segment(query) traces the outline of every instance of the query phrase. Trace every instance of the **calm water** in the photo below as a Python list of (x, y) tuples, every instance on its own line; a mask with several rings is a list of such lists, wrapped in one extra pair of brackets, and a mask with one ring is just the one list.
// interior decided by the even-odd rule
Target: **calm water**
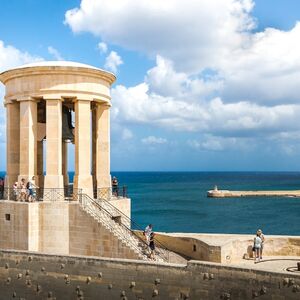
[(206, 197), (207, 190), (212, 189), (216, 183), (220, 189), (243, 190), (257, 190), (262, 189), (273, 190), (280, 189), (285, 190), (300, 189), (300, 173), (292, 173), (282, 172), (278, 173), (232, 172), (129, 172), (113, 172), (112, 175), (117, 176), (120, 185), (128, 185), (128, 193), (132, 201), (132, 219), (143, 226), (151, 222), (157, 231), (176, 232), (238, 233), (254, 233), (259, 226), (267, 234), (277, 234), (300, 235), (300, 198), (269, 197), (259, 198), (237, 198), (215, 199)]

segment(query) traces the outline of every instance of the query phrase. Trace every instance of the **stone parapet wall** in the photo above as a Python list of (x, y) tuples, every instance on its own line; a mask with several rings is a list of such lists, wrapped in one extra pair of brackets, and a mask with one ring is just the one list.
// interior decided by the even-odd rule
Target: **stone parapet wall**
[[(250, 257), (252, 257), (253, 235), (223, 234), (207, 234), (185, 233), (167, 233), (155, 232), (155, 238), (169, 249), (188, 258), (196, 260), (224, 263), (230, 263), (240, 261), (246, 253)], [(264, 256), (300, 256), (300, 237), (294, 236), (268, 236), (267, 234), (263, 252)], [(143, 236), (141, 231), (136, 231), (138, 235)]]
[(147, 300), (189, 299), (193, 300), (206, 299), (258, 299), (289, 300), (300, 299), (300, 276), (290, 274), (260, 271), (251, 269), (231, 267), (213, 263), (204, 263), (193, 261), (188, 262), (187, 265), (181, 265), (145, 262), (133, 260), (110, 259), (89, 257), (59, 256), (34, 253), (2, 250), (0, 254), (0, 279), (2, 283), (0, 299), (68, 299), (134, 299)]

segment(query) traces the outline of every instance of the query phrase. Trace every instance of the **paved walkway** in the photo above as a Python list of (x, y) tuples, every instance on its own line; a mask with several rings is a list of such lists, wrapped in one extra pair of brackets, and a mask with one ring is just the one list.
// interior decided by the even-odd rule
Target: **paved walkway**
[[(283, 272), (289, 274), (299, 275), (300, 277), (300, 271), (297, 271), (297, 262), (300, 262), (300, 257), (294, 257), (296, 256), (291, 257), (283, 256), (282, 257), (278, 256), (263, 257), (263, 259), (258, 263), (254, 263), (254, 259), (244, 259), (238, 262), (233, 262), (235, 263), (230, 264), (230, 266), (243, 267), (249, 268), (257, 270), (271, 271), (278, 272)], [(287, 271), (290, 270), (294, 272)]]

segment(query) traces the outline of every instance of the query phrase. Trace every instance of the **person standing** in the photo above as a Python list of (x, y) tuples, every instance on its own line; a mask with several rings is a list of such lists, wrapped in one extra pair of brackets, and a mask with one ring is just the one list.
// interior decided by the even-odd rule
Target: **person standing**
[(20, 187), (21, 191), (20, 189), (20, 201), (23, 202), (26, 200), (26, 185), (25, 180), (23, 177), (21, 180)]
[(145, 235), (147, 245), (149, 245), (150, 241), (150, 236), (153, 231), (153, 229), (152, 224), (150, 224), (147, 226), (146, 227), (143, 233), (144, 233), (144, 237)]
[(118, 181), (116, 177), (114, 176), (112, 180), (112, 194), (116, 196), (117, 198), (118, 196)]
[(151, 232), (149, 239), (150, 256), (150, 259), (153, 259), (154, 261), (155, 257), (155, 253), (154, 255), (155, 249), (154, 234), (154, 232)]
[(27, 184), (28, 196), (28, 201), (30, 202), (34, 202), (35, 200), (36, 194), (36, 190), (37, 186), (35, 184), (35, 176), (34, 176), (30, 179), (32, 180), (29, 180)]
[(261, 249), (262, 241), (258, 233), (258, 231), (256, 235), (254, 238), (254, 243), (253, 247), (255, 254), (255, 259), (254, 263), (260, 262), (261, 254)]
[(0, 178), (0, 199), (3, 199), (4, 195), (4, 179), (2, 178)]
[(15, 182), (13, 186), (13, 197), (15, 201), (18, 201), (19, 199), (19, 191), (18, 182)]
[(262, 258), (263, 249), (264, 247), (265, 237), (261, 229), (258, 229), (257, 233), (261, 239), (262, 243), (261, 243), (260, 258), (261, 260)]

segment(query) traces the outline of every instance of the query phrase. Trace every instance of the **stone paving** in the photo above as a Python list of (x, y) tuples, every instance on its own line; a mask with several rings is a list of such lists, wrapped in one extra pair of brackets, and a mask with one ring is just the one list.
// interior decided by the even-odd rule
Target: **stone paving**
[(266, 257), (262, 257), (264, 258), (259, 262), (254, 264), (254, 260), (252, 258), (248, 259), (243, 259), (240, 261), (229, 265), (232, 266), (250, 268), (256, 270), (270, 271), (277, 272), (281, 272), (289, 274), (298, 275), (300, 276), (300, 271), (297, 271), (297, 262), (300, 262), (300, 257), (294, 257), (296, 256), (291, 257), (283, 256), (270, 256)]

